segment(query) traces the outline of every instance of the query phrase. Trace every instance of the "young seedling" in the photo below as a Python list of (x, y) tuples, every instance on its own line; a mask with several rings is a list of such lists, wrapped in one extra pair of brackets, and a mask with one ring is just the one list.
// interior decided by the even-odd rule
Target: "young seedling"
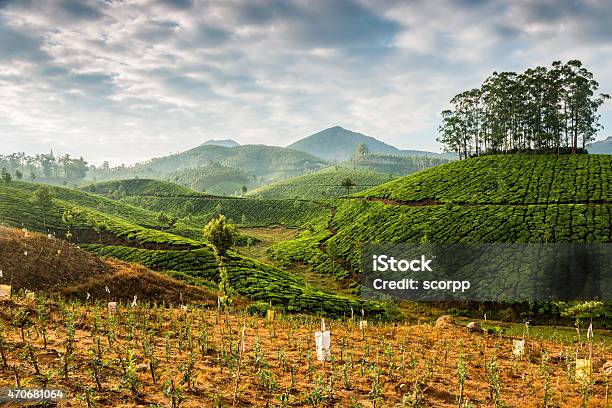
[(127, 353), (127, 357), (124, 364), (124, 374), (122, 379), (122, 383), (131, 390), (133, 396), (139, 396), (139, 380), (137, 370), (136, 358), (133, 350), (128, 349)]
[(467, 365), (465, 361), (463, 356), (460, 356), (457, 361), (457, 376), (459, 387), (458, 404), (458, 408), (461, 408), (464, 400), (464, 389), (466, 378), (467, 380), (468, 372)]
[(171, 408), (179, 408), (182, 403), (185, 399), (183, 391), (181, 387), (175, 385), (174, 379), (165, 382), (163, 386), (163, 394), (166, 398), (170, 399), (171, 404)]
[(549, 356), (547, 351), (544, 351), (541, 356), (540, 370), (540, 374), (543, 385), (543, 408), (549, 408), (553, 395), (552, 385), (551, 380), (551, 369), (548, 364), (549, 360)]
[(35, 354), (35, 351), (33, 346), (29, 343), (27, 343), (24, 348), (21, 358), (27, 361), (31, 364), (34, 369), (37, 376), (40, 376), (41, 374), (39, 367), (38, 360)]
[(500, 376), (499, 370), (497, 362), (497, 358), (494, 354), (491, 360), (487, 364), (487, 379), (489, 384), (490, 398), (495, 406), (496, 407), (502, 407), (500, 396), (501, 381)]

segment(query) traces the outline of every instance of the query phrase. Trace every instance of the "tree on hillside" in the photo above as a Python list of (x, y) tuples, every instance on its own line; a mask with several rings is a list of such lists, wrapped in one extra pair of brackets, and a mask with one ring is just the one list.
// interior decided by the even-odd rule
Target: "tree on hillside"
[(15, 177), (19, 180), (21, 180), (23, 178), (23, 174), (20, 170), (16, 170), (15, 173)]
[(462, 158), (489, 153), (507, 153), (524, 151), (577, 153), (593, 140), (597, 132), (603, 128), (599, 122), (598, 110), (605, 101), (611, 97), (607, 94), (596, 94), (599, 85), (590, 72), (577, 60), (571, 60), (564, 64), (556, 60), (550, 68), (544, 67), (531, 68), (520, 74), (512, 72), (495, 72), (484, 81), (481, 87), (460, 93), (450, 100), (452, 108), (443, 111), (438, 141), (444, 144), (446, 151), (455, 152)]
[(1, 171), (1, 176), (2, 180), (6, 183), (10, 183), (12, 181), (12, 177), (11, 175), (6, 168), (3, 167)]
[(203, 233), (205, 239), (212, 244), (219, 256), (224, 256), (234, 243), (237, 232), (235, 226), (227, 221), (224, 215), (220, 214), (209, 222), (204, 228)]
[(355, 152), (353, 156), (353, 161), (357, 161), (362, 158), (368, 155), (369, 153), (369, 149), (365, 143), (360, 143), (357, 147)]
[(219, 289), (223, 296), (220, 298), (222, 306), (227, 307), (231, 306), (231, 297), (234, 292), (230, 286), (229, 278), (225, 263), (224, 256), (234, 243), (237, 233), (235, 226), (227, 221), (224, 215), (220, 214), (209, 222), (204, 228), (203, 233), (205, 239), (213, 245), (219, 269)]
[(346, 189), (346, 193), (347, 195), (351, 193), (350, 192), (351, 188), (355, 186), (355, 183), (349, 177), (345, 177), (341, 182), (341, 186), (345, 188)]
[(242, 193), (242, 195), (245, 195), (247, 192), (247, 188), (244, 184), (241, 189)]
[(32, 202), (39, 205), (44, 207), (48, 207), (52, 205), (52, 196), (47, 186), (39, 186), (32, 194), (32, 199), (31, 197)]

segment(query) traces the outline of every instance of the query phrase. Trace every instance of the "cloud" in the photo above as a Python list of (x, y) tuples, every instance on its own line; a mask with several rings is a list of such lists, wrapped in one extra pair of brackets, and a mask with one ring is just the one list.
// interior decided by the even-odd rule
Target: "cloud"
[(36, 62), (41, 62), (49, 58), (47, 53), (41, 49), (43, 42), (42, 38), (30, 35), (19, 27), (15, 27), (8, 24), (6, 20), (0, 15), (0, 45), (0, 61), (12, 61), (16, 60)]
[[(493, 70), (521, 70), (534, 65), (548, 65), (552, 60), (580, 58), (594, 73), (604, 91), (612, 91), (612, 72), (608, 69), (612, 51), (612, 9), (602, 0), (527, 1), (475, 0), (410, 1), (378, 0), (145, 0), (123, 1), (99, 0), (55, 0), (44, 2), (29, 0), (0, 0), (0, 134), (9, 135), (3, 153), (16, 150), (46, 151), (54, 145), (96, 161), (112, 158), (115, 162), (129, 162), (192, 147), (207, 139), (233, 137), (241, 142), (286, 145), (313, 132), (338, 124), (380, 138), (399, 147), (438, 150), (436, 141), (439, 114), (454, 94), (479, 85)], [(604, 125), (612, 126), (612, 111), (609, 106), (602, 110)]]

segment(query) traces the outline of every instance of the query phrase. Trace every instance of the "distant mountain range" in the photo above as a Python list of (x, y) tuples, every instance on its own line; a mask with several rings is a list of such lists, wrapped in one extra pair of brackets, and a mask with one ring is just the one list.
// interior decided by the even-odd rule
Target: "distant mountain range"
[(308, 153), (326, 160), (333, 161), (345, 161), (352, 158), (358, 146), (363, 143), (368, 147), (370, 153), (390, 155), (438, 157), (453, 158), (452, 155), (416, 150), (402, 150), (369, 136), (359, 133), (351, 131), (339, 126), (335, 126), (304, 138), (288, 146), (288, 148)]
[(600, 141), (595, 142), (586, 146), (589, 153), (594, 154), (612, 154), (612, 136), (609, 136), (607, 139)]
[(227, 147), (210, 144), (204, 144), (181, 153), (153, 159), (144, 163), (138, 164), (129, 169), (133, 172), (144, 175), (165, 175), (182, 170), (205, 167), (214, 164), (218, 164), (237, 169), (257, 177), (267, 182), (274, 181), (318, 170), (327, 166), (327, 162), (319, 158), (306, 153), (281, 147), (262, 145), (241, 145), (233, 147)]
[(209, 140), (190, 150), (162, 157), (155, 158), (127, 167), (119, 167), (111, 169), (91, 169), (87, 177), (98, 181), (137, 178), (167, 180), (200, 191), (206, 191), (213, 194), (228, 195), (239, 194), (244, 187), (251, 190), (262, 185), (318, 171), (334, 163), (338, 164), (352, 158), (359, 144), (364, 143), (368, 148), (370, 154), (349, 164), (356, 169), (381, 172), (397, 175), (404, 175), (445, 162), (449, 155), (416, 150), (402, 150), (371, 137), (336, 126), (307, 137), (286, 147), (262, 145), (241, 145), (232, 139)]
[(209, 140), (202, 144), (203, 146), (206, 145), (212, 145), (226, 147), (233, 147), (240, 146), (240, 144), (232, 139), (222, 139), (220, 140)]

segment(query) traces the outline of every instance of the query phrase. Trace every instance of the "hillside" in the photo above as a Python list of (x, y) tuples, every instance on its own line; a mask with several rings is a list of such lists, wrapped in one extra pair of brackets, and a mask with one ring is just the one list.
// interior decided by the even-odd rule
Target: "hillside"
[[(53, 197), (49, 202), (41, 203), (36, 201), (34, 194), (41, 186), (34, 183), (13, 182), (0, 184), (0, 220), (3, 224), (51, 234), (49, 240), (62, 246), (69, 245), (64, 237), (100, 256), (109, 257), (140, 264), (157, 271), (195, 285), (216, 288), (219, 280), (218, 266), (211, 248), (208, 243), (177, 234), (184, 231), (191, 232), (185, 223), (181, 229), (161, 225), (156, 213), (97, 195), (80, 191), (57, 187), (48, 187)], [(311, 312), (316, 311), (326, 314), (346, 313), (351, 308), (365, 308), (377, 314), (383, 309), (375, 303), (364, 303), (357, 300), (316, 289), (304, 279), (283, 269), (231, 253), (227, 265), (228, 277), (235, 292), (252, 300), (270, 301), (289, 311)], [(133, 196), (147, 201), (166, 200), (184, 205), (186, 199), (195, 200), (194, 211), (198, 209), (197, 204), (202, 203), (212, 212), (193, 216), (194, 222), (203, 225), (212, 217), (221, 212), (221, 204), (236, 205), (233, 211), (222, 211), (230, 216), (258, 223), (277, 223), (284, 219), (288, 222), (303, 224), (308, 218), (319, 216), (322, 212), (318, 204), (306, 203), (304, 208), (297, 202), (288, 201), (285, 206), (279, 206), (278, 201), (229, 199), (217, 203), (214, 198)], [(124, 274), (113, 283), (133, 287), (135, 281)], [(38, 256), (47, 252), (52, 255), (52, 251), (34, 249), (27, 256)], [(12, 251), (5, 256), (18, 262), (19, 258)], [(149, 228), (148, 222), (173, 232)], [(267, 209), (269, 219), (262, 221)]]
[(52, 233), (64, 238), (69, 231), (74, 242), (92, 242), (139, 246), (144, 246), (149, 248), (186, 247), (200, 247), (205, 245), (199, 240), (201, 232), (182, 220), (171, 226), (159, 218), (158, 214), (102, 196), (68, 188), (49, 186), (44, 186), (50, 192), (49, 202), (41, 202), (35, 198), (35, 194), (43, 185), (35, 183), (22, 182), (0, 183), (0, 222), (7, 226), (22, 227), (45, 233)]
[(314, 156), (319, 157), (331, 161), (345, 161), (352, 158), (356, 150), (358, 145), (362, 143), (366, 145), (371, 153), (375, 153), (391, 155), (404, 155), (427, 156), (433, 157), (441, 155), (436, 153), (414, 150), (402, 150), (371, 137), (345, 129), (339, 126), (335, 126), (309, 136), (302, 139), (288, 146), (288, 148), (308, 153)]
[[(392, 175), (361, 170), (355, 170), (339, 167), (332, 167), (310, 174), (296, 177), (284, 180), (255, 189), (248, 193), (247, 196), (251, 197), (285, 199), (289, 198), (304, 199), (320, 199), (344, 196), (353, 192), (357, 192), (389, 181), (393, 179)], [(345, 187), (342, 183), (348, 179), (354, 184), (349, 187)]]
[(154, 196), (180, 196), (187, 197), (200, 196), (200, 194), (188, 188), (172, 183), (158, 180), (148, 179), (129, 179), (125, 180), (119, 180), (97, 183), (86, 186), (82, 190), (93, 193), (120, 198), (121, 197), (133, 195)]
[(587, 145), (587, 149), (590, 154), (612, 154), (612, 136), (608, 136), (605, 140), (598, 141)]
[[(15, 292), (24, 289), (37, 292), (60, 293), (66, 296), (85, 299), (88, 292), (95, 299), (105, 299), (131, 301), (136, 294), (141, 301), (150, 301), (178, 303), (181, 296), (185, 302), (195, 301), (212, 304), (216, 301), (216, 294), (205, 288), (192, 286), (152, 271), (142, 266), (102, 259), (61, 239), (41, 234), (14, 229), (0, 227), (0, 268), (3, 272), (0, 283), (12, 285)], [(105, 287), (109, 288), (111, 294), (107, 293)]]
[(544, 156), (504, 155), (502, 156), (486, 156), (462, 161), (458, 161), (428, 169), (408, 177), (402, 178), (358, 194), (359, 196), (411, 202), (433, 201), (442, 203), (451, 202), (463, 203), (526, 204), (606, 202), (612, 198), (612, 156), (600, 155), (548, 155)]
[(446, 243), (457, 242), (506, 242), (510, 243), (579, 242), (612, 243), (612, 185), (612, 164), (610, 156), (583, 155), (577, 156), (513, 156), (507, 155), (476, 158), (450, 163), (419, 172), (358, 193), (352, 198), (336, 200), (334, 212), (327, 223), (318, 223), (312, 230), (302, 232), (297, 239), (276, 244), (270, 248), (269, 255), (274, 259), (288, 263), (305, 262), (315, 270), (342, 278), (353, 276), (361, 270), (361, 243), (418, 242)]
[(302, 174), (320, 169), (326, 166), (326, 161), (306, 153), (286, 148), (261, 145), (247, 145), (232, 147), (227, 147), (211, 145), (203, 145), (187, 151), (164, 157), (153, 159), (148, 162), (136, 165), (130, 170), (135, 173), (164, 175), (181, 170), (200, 167), (215, 163), (241, 170), (267, 180), (276, 180)]
[(448, 163), (450, 160), (440, 156), (433, 157), (413, 155), (406, 156), (377, 154), (368, 154), (363, 156), (357, 157), (347, 164), (354, 168), (399, 176), (403, 176), (417, 172), (421, 170), (436, 166), (442, 164)]
[(218, 163), (212, 163), (205, 166), (194, 168), (185, 169), (170, 173), (165, 178), (172, 182), (189, 188), (197, 191), (204, 192), (215, 195), (224, 195), (228, 196), (235, 195), (241, 195), (243, 186), (249, 190), (261, 184), (257, 176), (248, 173), (239, 169), (222, 165)]

